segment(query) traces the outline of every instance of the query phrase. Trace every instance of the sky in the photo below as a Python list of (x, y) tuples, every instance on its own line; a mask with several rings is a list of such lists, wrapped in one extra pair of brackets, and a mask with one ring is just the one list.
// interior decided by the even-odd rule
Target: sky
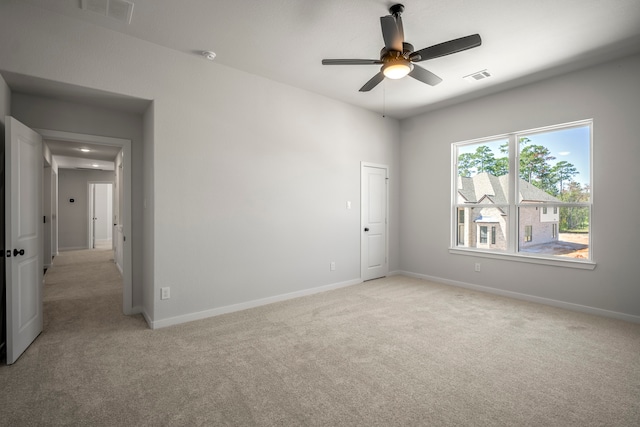
[[(530, 134), (524, 133), (518, 135), (522, 137), (526, 137), (532, 141), (526, 145), (541, 145), (546, 147), (555, 159), (549, 162), (552, 165), (564, 160), (574, 165), (579, 172), (573, 179), (583, 185), (590, 184), (590, 160), (589, 156), (590, 150), (590, 130), (589, 126), (576, 127)], [(497, 140), (461, 146), (458, 146), (458, 155), (465, 153), (474, 152), (478, 146), (485, 145), (491, 148), (496, 158), (505, 157), (500, 151), (499, 146), (505, 143), (508, 139), (502, 138)]]

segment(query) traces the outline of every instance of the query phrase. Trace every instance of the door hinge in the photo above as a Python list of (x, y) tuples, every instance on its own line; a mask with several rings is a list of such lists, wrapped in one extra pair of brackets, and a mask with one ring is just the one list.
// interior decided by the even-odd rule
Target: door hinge
[(46, 216), (43, 216), (43, 223), (47, 224), (46, 223)]

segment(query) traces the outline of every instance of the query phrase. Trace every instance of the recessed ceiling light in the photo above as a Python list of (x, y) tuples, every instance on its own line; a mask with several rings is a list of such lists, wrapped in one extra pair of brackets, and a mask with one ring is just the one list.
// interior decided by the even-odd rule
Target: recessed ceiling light
[(216, 58), (216, 56), (215, 52), (211, 51), (203, 51), (202, 54), (203, 55), (205, 59), (212, 61)]
[(90, 149), (85, 148), (81, 148), (80, 151), (87, 153), (91, 151)]
[(95, 164), (90, 165), (95, 168), (99, 167), (101, 165)]

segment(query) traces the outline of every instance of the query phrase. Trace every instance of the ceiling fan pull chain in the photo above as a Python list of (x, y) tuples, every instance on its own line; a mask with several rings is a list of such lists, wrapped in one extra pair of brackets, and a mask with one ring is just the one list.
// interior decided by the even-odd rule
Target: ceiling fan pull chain
[(385, 118), (386, 116), (386, 81), (383, 81), (383, 94), (382, 117)]

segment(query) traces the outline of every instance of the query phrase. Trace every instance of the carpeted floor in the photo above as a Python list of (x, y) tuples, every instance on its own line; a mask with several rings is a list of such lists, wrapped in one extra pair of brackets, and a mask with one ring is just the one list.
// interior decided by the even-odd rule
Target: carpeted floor
[(225, 425), (250, 426), (410, 426), (640, 426), (640, 325), (548, 307), (397, 276), (262, 307), (154, 331), (149, 330), (141, 316), (122, 316), (121, 283), (110, 251), (63, 252), (46, 275), (44, 331), (14, 366), (0, 366), (0, 425), (164, 426)]

